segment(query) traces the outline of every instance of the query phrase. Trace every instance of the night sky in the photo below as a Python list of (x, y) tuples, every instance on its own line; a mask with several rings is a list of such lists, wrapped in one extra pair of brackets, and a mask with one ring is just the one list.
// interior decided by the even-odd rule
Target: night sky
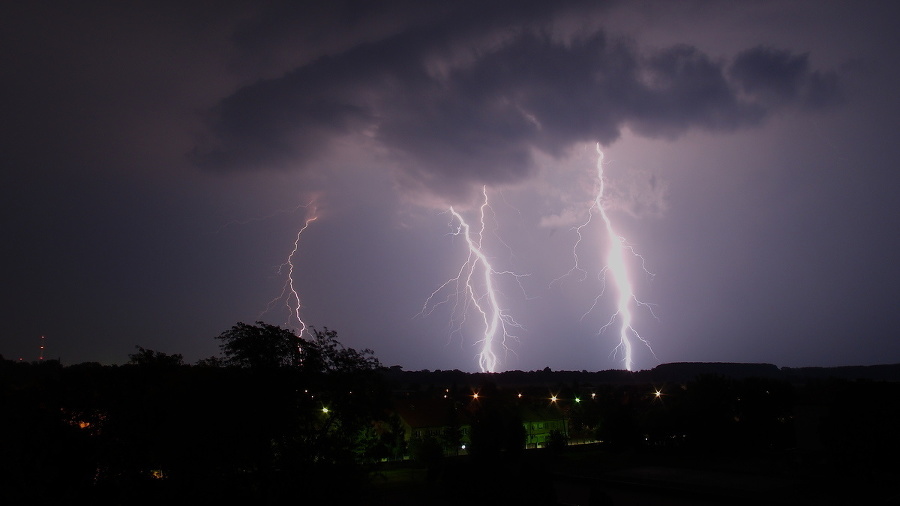
[(496, 270), (520, 273), (495, 276), (499, 304), (521, 326), (498, 354), (500, 369), (622, 369), (615, 328), (599, 332), (615, 313), (615, 286), (602, 275), (608, 242), (596, 213), (577, 244), (576, 227), (586, 222), (597, 187), (597, 142), (604, 149), (605, 209), (617, 231), (643, 259), (627, 257), (636, 297), (633, 325), (653, 348), (634, 343), (635, 369), (682, 361), (765, 362), (783, 366), (840, 366), (900, 362), (900, 92), (900, 8), (896, 2), (814, 1), (359, 1), (355, 2), (5, 2), (0, 11), (3, 302), (0, 353), (7, 359), (37, 360), (40, 335), (46, 336), (46, 358), (123, 364), (136, 345), (197, 360), (218, 353), (215, 337), (239, 321), (295, 326), (282, 298), (286, 260), (306, 219), (317, 216), (301, 236), (294, 259), (294, 279), (306, 324), (334, 329), (344, 345), (372, 349), (385, 366), (478, 371), (478, 315), (453, 304), (453, 283), (424, 306), (429, 295), (458, 274), (469, 253), (449, 206), (476, 226), (484, 187), (489, 199), (482, 249)]

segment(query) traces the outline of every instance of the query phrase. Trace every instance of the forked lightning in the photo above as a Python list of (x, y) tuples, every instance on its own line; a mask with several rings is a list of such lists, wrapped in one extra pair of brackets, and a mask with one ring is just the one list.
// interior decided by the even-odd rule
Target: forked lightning
[[(461, 214), (451, 206), (449, 211), (459, 224), (453, 234), (463, 236), (468, 247), (468, 255), (466, 261), (460, 268), (456, 277), (449, 279), (427, 298), (420, 315), (431, 313), (436, 306), (453, 299), (455, 303), (452, 318), (458, 322), (457, 331), (461, 331), (467, 313), (471, 307), (480, 315), (483, 326), (483, 336), (478, 342), (480, 349), (478, 356), (479, 366), (482, 372), (497, 372), (499, 364), (496, 347), (507, 349), (507, 341), (516, 337), (509, 333), (511, 327), (521, 328), (514, 318), (502, 309), (498, 300), (498, 290), (494, 282), (495, 276), (507, 274), (518, 278), (524, 275), (506, 271), (498, 271), (494, 269), (482, 248), (485, 229), (485, 213), (489, 206), (486, 187), (482, 188), (484, 200), (480, 208), (480, 228), (475, 234)], [(432, 300), (449, 286), (456, 286), (454, 290), (442, 301), (436, 303)]]
[[(615, 350), (623, 352), (623, 362), (626, 369), (630, 371), (634, 370), (632, 338), (638, 339), (653, 353), (649, 344), (633, 326), (633, 315), (632, 310), (634, 305), (650, 307), (636, 298), (628, 272), (628, 263), (626, 259), (626, 251), (641, 261), (642, 269), (650, 274), (643, 265), (643, 258), (631, 248), (623, 237), (617, 234), (603, 204), (605, 188), (605, 179), (603, 167), (604, 154), (597, 143), (597, 178), (599, 187), (589, 211), (588, 219), (575, 229), (578, 238), (573, 249), (575, 264), (570, 273), (575, 270), (584, 271), (579, 265), (576, 250), (582, 239), (582, 231), (591, 221), (595, 212), (599, 213), (604, 225), (604, 231), (608, 246), (604, 266), (600, 272), (605, 285), (606, 276), (610, 276), (616, 293), (616, 310), (605, 325), (599, 330), (601, 334), (618, 320), (619, 324), (618, 341)], [(599, 299), (599, 295), (585, 315), (591, 312)]]

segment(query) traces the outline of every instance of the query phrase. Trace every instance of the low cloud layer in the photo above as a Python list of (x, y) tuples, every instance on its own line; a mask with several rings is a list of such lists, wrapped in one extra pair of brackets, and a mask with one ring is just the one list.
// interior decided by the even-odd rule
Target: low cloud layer
[(535, 171), (535, 151), (558, 157), (576, 143), (597, 141), (609, 146), (627, 128), (644, 137), (675, 139), (691, 129), (727, 131), (760, 124), (772, 113), (791, 108), (818, 109), (839, 102), (841, 94), (836, 74), (811, 69), (807, 55), (763, 46), (746, 49), (729, 59), (715, 58), (687, 44), (646, 51), (629, 40), (613, 38), (599, 30), (563, 37), (548, 24), (530, 23), (502, 11), (491, 11), (475, 21), (460, 16), (428, 17), (374, 41), (362, 42), (329, 56), (321, 56), (278, 77), (247, 85), (218, 103), (207, 115), (208, 133), (191, 155), (197, 165), (217, 171), (241, 171), (301, 169), (314, 170), (316, 161), (332, 154), (335, 140), (351, 138), (376, 146), (403, 185), (453, 200), (473, 185), (514, 183)]

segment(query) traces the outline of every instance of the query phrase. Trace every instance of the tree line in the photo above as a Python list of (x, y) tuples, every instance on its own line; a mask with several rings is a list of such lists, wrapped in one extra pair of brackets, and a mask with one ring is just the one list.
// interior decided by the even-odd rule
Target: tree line
[(252, 324), (238, 323), (217, 337), (222, 354), (186, 366), (182, 356), (137, 347), (126, 365), (111, 366), (89, 363), (65, 366), (54, 360), (29, 365), (0, 359), (0, 430), (3, 452), (0, 470), (2, 497), (15, 503), (41, 504), (76, 498), (95, 503), (151, 503), (186, 497), (231, 501), (280, 502), (290, 497), (351, 499), (367, 476), (366, 465), (390, 455), (400, 433), (376, 422), (385, 419), (390, 395), (378, 371), (381, 366), (371, 350), (358, 350), (341, 345), (335, 331), (311, 329), (307, 337), (299, 337), (289, 330), (259, 322)]
[[(137, 346), (126, 365), (79, 364), (64, 366), (55, 360), (29, 364), (0, 359), (0, 496), (8, 503), (42, 504), (74, 499), (95, 504), (151, 503), (188, 498), (212, 501), (271, 503), (302, 499), (360, 503), (380, 462), (410, 456), (443, 491), (448, 500), (473, 490), (502, 502), (515, 496), (520, 503), (552, 498), (543, 476), (564, 469), (558, 457), (567, 451), (566, 440), (601, 441), (600, 450), (613, 454), (676, 455), (773, 452), (803, 463), (853, 462), (839, 472), (878, 473), (885, 469), (878, 457), (900, 452), (900, 438), (894, 429), (900, 420), (893, 403), (897, 383), (870, 380), (816, 379), (793, 382), (777, 377), (734, 378), (704, 373), (688, 380), (647, 383), (622, 370), (601, 376), (548, 370), (472, 376), (459, 371), (411, 372), (382, 367), (372, 351), (343, 347), (335, 331), (312, 329), (303, 338), (275, 325), (238, 323), (218, 336), (221, 354), (187, 365), (180, 354), (168, 354)], [(392, 396), (402, 391), (406, 395), (452, 399), (443, 431), (432, 439), (405, 441), (402, 423), (391, 410)], [(553, 434), (545, 452), (526, 452), (522, 413), (529, 403), (546, 406), (551, 391), (554, 405), (565, 413), (566, 431)], [(466, 458), (458, 458), (463, 425), (469, 426)], [(468, 483), (472, 474), (492, 479)]]

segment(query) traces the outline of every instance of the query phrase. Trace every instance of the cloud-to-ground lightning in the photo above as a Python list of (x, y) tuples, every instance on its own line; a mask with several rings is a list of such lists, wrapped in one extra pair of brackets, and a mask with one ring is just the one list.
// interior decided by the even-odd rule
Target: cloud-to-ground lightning
[(296, 336), (301, 337), (306, 330), (307, 326), (301, 316), (302, 303), (294, 280), (295, 264), (295, 257), (298, 253), (302, 236), (312, 222), (316, 221), (318, 217), (313, 201), (309, 203), (303, 207), (307, 208), (307, 216), (302, 227), (298, 231), (293, 242), (293, 247), (286, 259), (278, 268), (278, 274), (285, 273), (285, 281), (280, 295), (269, 302), (264, 313), (268, 312), (278, 301), (283, 301), (288, 310), (288, 317), (287, 326), (293, 328)]
[[(495, 275), (511, 275), (517, 279), (524, 275), (508, 271), (496, 271), (482, 249), (485, 228), (485, 212), (489, 207), (486, 187), (482, 187), (482, 193), (484, 198), (480, 210), (480, 229), (474, 233), (462, 215), (452, 206), (448, 209), (458, 224), (452, 235), (461, 235), (465, 239), (468, 249), (468, 256), (455, 277), (448, 280), (427, 298), (420, 315), (431, 313), (436, 306), (451, 300), (455, 301), (452, 320), (458, 320), (456, 331), (460, 332), (469, 308), (473, 308), (480, 315), (483, 326), (483, 337), (476, 343), (481, 346), (477, 361), (482, 372), (496, 372), (499, 364), (496, 347), (507, 349), (507, 341), (516, 337), (509, 333), (511, 327), (522, 328), (518, 322), (501, 308), (498, 298), (498, 290), (494, 282)], [(433, 299), (448, 286), (455, 286), (455, 290), (442, 301), (433, 304)], [(478, 274), (483, 277), (479, 282)]]
[[(575, 263), (570, 273), (576, 270), (586, 272), (580, 267), (577, 253), (577, 249), (583, 238), (582, 231), (591, 221), (595, 212), (599, 214), (603, 222), (605, 235), (608, 246), (605, 262), (600, 274), (605, 283), (606, 277), (610, 276), (616, 293), (616, 310), (605, 325), (599, 330), (601, 334), (618, 320), (619, 324), (618, 341), (615, 350), (623, 351), (623, 362), (627, 370), (633, 370), (634, 365), (632, 343), (632, 338), (639, 340), (653, 353), (651, 346), (633, 326), (633, 305), (640, 305), (649, 309), (649, 305), (638, 300), (634, 293), (633, 286), (628, 273), (628, 263), (626, 259), (626, 251), (640, 260), (642, 269), (649, 274), (643, 263), (644, 259), (631, 248), (623, 237), (617, 234), (604, 205), (605, 185), (606, 179), (604, 175), (603, 162), (604, 156), (599, 144), (597, 144), (597, 180), (598, 188), (589, 211), (587, 221), (575, 228), (577, 239), (573, 248)], [(601, 292), (585, 315), (591, 312), (602, 294)]]

